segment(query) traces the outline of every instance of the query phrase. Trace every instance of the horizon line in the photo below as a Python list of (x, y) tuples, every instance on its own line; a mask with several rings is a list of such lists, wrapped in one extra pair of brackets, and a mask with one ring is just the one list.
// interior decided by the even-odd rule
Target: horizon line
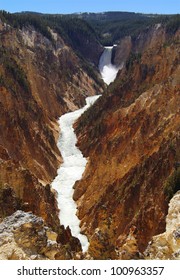
[(169, 13), (169, 14), (150, 12), (149, 13), (143, 12), (124, 11), (122, 10), (109, 10), (100, 12), (90, 11), (91, 12), (85, 11), (79, 12), (63, 13), (52, 13), (40, 12), (31, 10), (27, 11), (24, 10), (20, 11), (10, 12), (6, 10), (2, 9), (2, 10), (0, 9), (1, 12), (4, 11), (11, 14), (15, 14), (20, 13), (18, 14), (25, 13), (33, 13), (45, 15), (73, 15), (78, 14), (76, 15), (83, 14), (95, 14), (112, 13), (131, 13), (135, 14), (150, 15), (180, 15), (179, 13)]

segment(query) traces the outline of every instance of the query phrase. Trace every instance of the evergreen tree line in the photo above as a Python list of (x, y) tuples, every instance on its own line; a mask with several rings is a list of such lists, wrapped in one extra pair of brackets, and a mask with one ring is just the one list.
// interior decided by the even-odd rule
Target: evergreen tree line
[(99, 40), (102, 45), (111, 45), (118, 42), (121, 38), (128, 35), (132, 36), (136, 36), (140, 31), (145, 30), (156, 23), (160, 23), (166, 26), (168, 32), (175, 33), (180, 26), (180, 15), (148, 15), (124, 12), (110, 12), (99, 14), (90, 14), (86, 13), (82, 14), (62, 15), (50, 15), (27, 12), (23, 13), (15, 14), (8, 13), (4, 11), (0, 11), (0, 19), (13, 27), (22, 29), (23, 27), (31, 25), (32, 26), (46, 37), (53, 42), (53, 39), (49, 27), (55, 30), (67, 41), (72, 45), (76, 44), (77, 36), (79, 33), (85, 36), (91, 40), (92, 39)]

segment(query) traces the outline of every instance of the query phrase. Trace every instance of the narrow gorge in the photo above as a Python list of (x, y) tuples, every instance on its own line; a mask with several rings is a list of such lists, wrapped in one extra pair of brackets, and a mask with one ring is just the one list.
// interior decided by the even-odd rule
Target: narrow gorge
[(0, 10), (0, 195), (0, 259), (5, 260), (72, 260), (92, 260), (165, 259), (180, 259), (180, 214), (179, 201), (180, 179), (180, 113), (180, 71), (179, 60), (180, 24), (179, 15), (155, 16), (134, 13), (110, 12), (99, 14), (87, 13), (68, 15), (51, 15), (27, 13), (11, 14)]
[[(73, 199), (73, 189), (75, 182), (81, 180), (86, 167), (87, 161), (83, 156), (80, 150), (76, 146), (77, 140), (76, 136), (74, 132), (73, 125), (77, 120), (89, 107), (93, 105), (96, 100), (101, 96), (96, 94), (95, 96), (86, 98), (86, 105), (81, 109), (75, 111), (61, 116), (59, 120), (60, 132), (60, 136), (58, 142), (58, 147), (60, 151), (62, 156), (63, 162), (58, 170), (58, 176), (54, 180), (51, 185), (57, 192), (57, 198), (60, 215), (59, 213), (60, 222), (65, 228), (69, 227), (73, 236), (79, 238), (82, 248), (83, 252), (86, 252), (88, 250), (89, 244), (88, 240), (86, 236), (81, 234), (80, 222), (77, 216), (76, 217), (77, 207), (75, 202)], [(105, 48), (100, 58), (99, 64), (99, 68), (103, 81), (107, 84), (109, 84), (115, 80), (119, 68), (111, 63), (112, 57), (112, 51), (113, 47), (105, 47)]]

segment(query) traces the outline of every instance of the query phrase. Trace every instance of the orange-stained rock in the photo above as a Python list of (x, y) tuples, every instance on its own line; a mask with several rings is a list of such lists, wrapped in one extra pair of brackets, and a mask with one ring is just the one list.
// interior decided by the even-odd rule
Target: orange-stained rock
[[(168, 41), (165, 45), (163, 40), (149, 38), (144, 51), (139, 55), (131, 57), (123, 69), (119, 72), (115, 81), (108, 89), (108, 93), (98, 100), (92, 108), (80, 118), (76, 125), (76, 131), (78, 135), (78, 145), (88, 159), (88, 164), (82, 180), (76, 183), (74, 196), (78, 204), (78, 213), (83, 231), (88, 237), (90, 241), (90, 252), (92, 257), (99, 258), (114, 258), (118, 258), (120, 253), (122, 258), (137, 257), (135, 252), (143, 252), (152, 237), (164, 231), (168, 204), (168, 197), (166, 185), (168, 178), (174, 171), (174, 163), (180, 160), (180, 140), (179, 136), (180, 122), (179, 112), (180, 104), (180, 68), (178, 63), (179, 59), (179, 31), (174, 36), (167, 34)], [(122, 257), (122, 251), (130, 245), (129, 238), (131, 227), (136, 227), (136, 237), (132, 243), (132, 252)], [(148, 43), (151, 39), (148, 49)]]
[[(95, 94), (97, 90), (102, 91), (102, 82), (96, 82), (88, 73), (85, 68), (85, 64), (55, 31), (51, 30), (55, 41), (54, 43), (45, 37), (32, 26), (24, 27), (21, 29), (14, 28), (1, 22), (0, 31), (1, 35), (0, 58), (0, 118), (1, 122), (0, 129), (0, 197), (1, 201), (0, 210), (0, 218), (12, 214), (14, 210), (21, 209), (30, 211), (42, 217), (45, 221), (56, 229), (59, 222), (55, 196), (48, 184), (52, 182), (62, 161), (60, 153), (57, 147), (57, 140), (59, 136), (59, 128), (56, 120), (65, 112), (79, 108), (84, 104), (86, 96)], [(9, 207), (9, 203), (12, 203), (12, 208)]]

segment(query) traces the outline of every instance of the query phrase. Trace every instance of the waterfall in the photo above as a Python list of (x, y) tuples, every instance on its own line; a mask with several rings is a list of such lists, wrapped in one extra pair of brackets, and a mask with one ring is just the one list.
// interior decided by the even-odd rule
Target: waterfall
[(112, 51), (114, 46), (109, 46), (111, 47), (105, 47), (103, 52), (100, 58), (99, 65), (99, 70), (101, 74), (102, 78), (107, 85), (108, 85), (115, 80), (116, 77), (119, 70), (119, 68), (112, 64), (111, 60), (112, 58)]
[(73, 128), (73, 124), (80, 116), (83, 112), (93, 104), (100, 95), (95, 96), (86, 98), (86, 105), (81, 109), (65, 114), (60, 117), (59, 122), (61, 133), (58, 142), (58, 147), (60, 151), (63, 158), (63, 163), (58, 170), (58, 174), (52, 183), (52, 188), (57, 191), (57, 197), (58, 207), (60, 210), (60, 214), (59, 216), (61, 225), (64, 225), (65, 229), (68, 225), (71, 230), (72, 235), (80, 240), (82, 247), (83, 252), (88, 250), (89, 243), (87, 237), (80, 232), (80, 221), (76, 215), (77, 209), (76, 203), (73, 199), (73, 194), (74, 192), (73, 187), (76, 181), (81, 179), (87, 162), (86, 158), (84, 158), (81, 152), (76, 145), (77, 139)]

